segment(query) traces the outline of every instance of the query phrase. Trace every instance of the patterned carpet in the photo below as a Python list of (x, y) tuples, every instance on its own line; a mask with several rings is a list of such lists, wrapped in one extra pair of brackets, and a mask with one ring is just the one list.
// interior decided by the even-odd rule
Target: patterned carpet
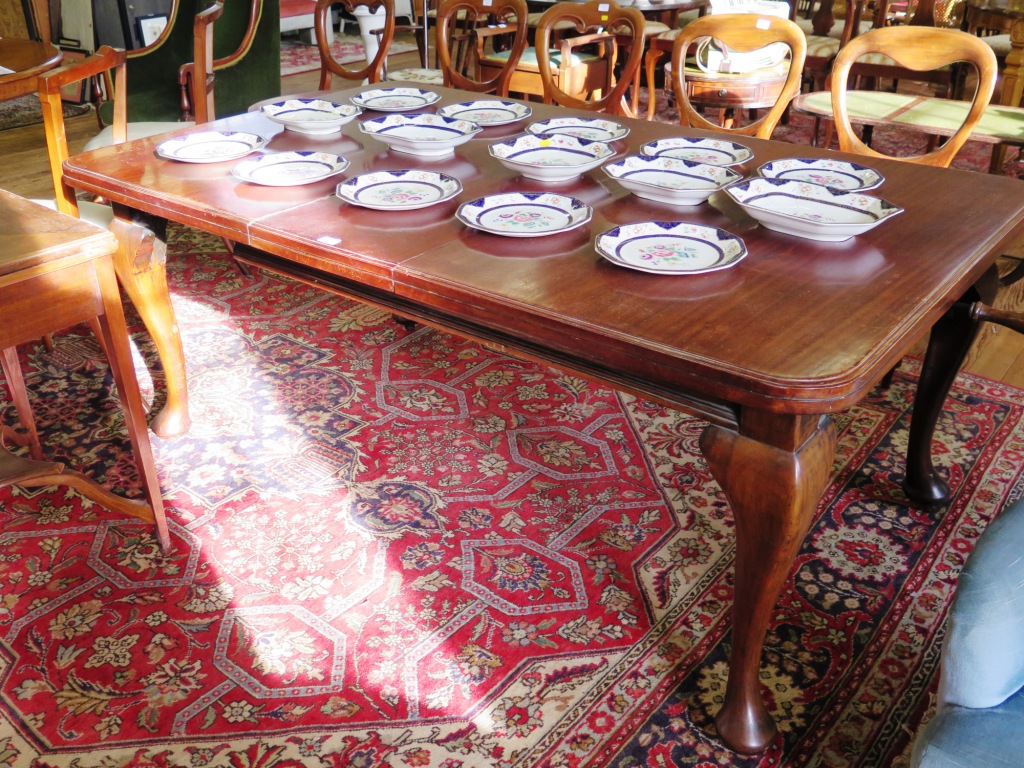
[[(290, 38), (283, 38), (281, 45), (281, 75), (286, 76), (319, 69), (320, 63), (318, 48)], [(365, 58), (365, 49), (359, 36), (337, 36), (332, 44), (332, 51), (336, 60), (344, 64), (351, 64)], [(417, 49), (415, 44), (399, 41), (393, 41), (389, 50), (389, 56)]]
[[(389, 314), (267, 275), (239, 276), (213, 237), (176, 227), (168, 262), (189, 366), (194, 425), (187, 438), (154, 442), (176, 550), (162, 557), (147, 526), (115, 516), (68, 491), (0, 489), (0, 764), (13, 766), (140, 767), (522, 768), (900, 765), (912, 734), (928, 713), (944, 616), (962, 559), (998, 508), (1023, 494), (1024, 391), (961, 375), (940, 426), (935, 454), (956, 495), (947, 507), (931, 514), (909, 507), (899, 486), (918, 361), (906, 360), (891, 387), (837, 418), (840, 441), (832, 480), (769, 630), (763, 679), (781, 736), (764, 756), (742, 759), (721, 748), (710, 720), (723, 695), (732, 599), (733, 531), (728, 505), (697, 450), (700, 421), (426, 328), (400, 326)], [(136, 487), (119, 416), (93, 338), (80, 329), (57, 336), (55, 353), (26, 346), (23, 363), (48, 452), (122, 490)], [(163, 388), (141, 368), (153, 355), (144, 333), (135, 334), (146, 397)], [(10, 403), (0, 401), (0, 418), (14, 420)]]

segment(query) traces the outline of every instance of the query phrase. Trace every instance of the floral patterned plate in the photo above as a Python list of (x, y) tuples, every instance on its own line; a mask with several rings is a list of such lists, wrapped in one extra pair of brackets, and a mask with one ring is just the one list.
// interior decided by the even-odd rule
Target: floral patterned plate
[(884, 177), (875, 170), (859, 164), (826, 158), (786, 158), (767, 163), (758, 169), (759, 175), (768, 178), (802, 181), (831, 187), (851, 192), (875, 189), (883, 183)]
[(716, 139), (675, 137), (649, 142), (641, 147), (642, 154), (648, 156), (662, 156), (688, 160), (709, 165), (730, 166), (745, 162), (753, 157), (753, 152), (744, 145), (729, 141)]
[(322, 180), (344, 171), (350, 163), (346, 158), (330, 153), (311, 151), (295, 151), (263, 155), (240, 163), (232, 169), (232, 174), (240, 180), (264, 186), (297, 186)]
[(418, 109), (435, 103), (440, 100), (440, 96), (435, 92), (416, 88), (404, 87), (391, 87), (366, 91), (351, 97), (352, 103), (365, 109), (383, 112), (402, 112)]
[(396, 170), (365, 173), (342, 182), (337, 188), (337, 196), (354, 205), (377, 210), (412, 210), (427, 207), (453, 198), (462, 191), (462, 184), (456, 179), (447, 175), (429, 171), (413, 170)]
[(624, 138), (629, 132), (629, 128), (609, 120), (597, 118), (585, 118), (568, 117), (550, 119), (533, 123), (526, 128), (529, 133), (541, 135), (551, 135), (558, 134), (567, 135), (586, 140), (608, 142)]
[(800, 237), (822, 241), (842, 241), (863, 233), (904, 210), (900, 207), (880, 198), (860, 193), (851, 193), (807, 182), (755, 177), (726, 188), (725, 192), (751, 216), (768, 229)]
[(588, 141), (565, 135), (544, 136), (525, 134), (505, 141), (494, 144), (489, 147), (490, 154), (507, 167), (520, 173), (525, 177), (541, 181), (560, 182), (573, 180), (583, 173), (596, 167), (617, 153), (607, 143)]
[(614, 264), (641, 271), (669, 275), (691, 275), (721, 270), (735, 265), (747, 255), (747, 248), (739, 237), (718, 228), (681, 222), (650, 221), (620, 226), (598, 235), (595, 246), (599, 254)]
[(321, 99), (288, 99), (261, 107), (261, 113), (271, 120), (284, 125), (286, 129), (305, 134), (327, 134), (340, 131), (342, 126), (361, 113), (362, 109), (356, 106), (339, 104)]
[(588, 205), (572, 197), (550, 193), (505, 193), (487, 196), (465, 203), (457, 210), (456, 217), (464, 224), (490, 233), (513, 237), (536, 237), (564, 232), (577, 228), (590, 220), (592, 211)]
[(481, 131), (480, 124), (467, 120), (459, 120), (434, 114), (391, 115), (364, 121), (359, 125), (361, 131), (388, 144), (392, 150), (422, 157), (446, 157), (454, 154), (454, 148), (468, 140)]
[(668, 157), (648, 157), (632, 156), (603, 167), (605, 172), (638, 197), (672, 205), (693, 206), (705, 202), (709, 196), (726, 185), (742, 178), (740, 174), (725, 167), (702, 164)]
[(532, 114), (532, 110), (529, 106), (516, 102), (492, 99), (457, 103), (439, 108), (437, 114), (452, 118), (468, 120), (475, 122), (484, 127), (496, 126), (509, 124), (524, 119)]
[(211, 163), (238, 159), (264, 146), (267, 141), (264, 137), (250, 133), (227, 131), (229, 132), (204, 131), (165, 141), (156, 148), (157, 155), (166, 159), (192, 163)]

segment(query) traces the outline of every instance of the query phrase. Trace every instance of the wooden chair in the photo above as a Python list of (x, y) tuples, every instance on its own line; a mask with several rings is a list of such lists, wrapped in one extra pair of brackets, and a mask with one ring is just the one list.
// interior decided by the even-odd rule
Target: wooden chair
[(898, 159), (941, 167), (948, 166), (981, 118), (994, 90), (997, 68), (995, 56), (990, 48), (974, 36), (955, 30), (917, 26), (901, 26), (875, 29), (853, 39), (840, 51), (833, 68), (830, 87), (835, 128), (841, 150), (876, 157), (885, 157), (865, 144), (854, 132), (847, 104), (847, 92), (851, 71), (864, 54), (882, 54), (892, 59), (897, 66), (914, 73), (924, 73), (955, 62), (968, 62), (977, 69), (978, 82), (971, 108), (962, 125), (940, 148), (919, 156)]
[[(622, 8), (612, 1), (592, 0), (585, 3), (563, 2), (555, 4), (542, 15), (535, 31), (535, 46), (525, 48), (502, 96), (510, 92), (541, 97), (545, 103), (556, 103), (565, 107), (630, 116), (631, 111), (623, 95), (633, 83), (643, 55), (645, 21), (642, 13), (632, 8)], [(489, 55), (479, 62), (483, 73), (503, 67), (507, 57)], [(617, 72), (620, 41), (624, 35), (629, 39), (628, 56)], [(568, 21), (575, 25), (576, 37), (564, 37)], [(553, 48), (553, 39), (560, 38), (558, 45)]]
[[(105, 231), (0, 190), (0, 363), (23, 430), (2, 429), (5, 438), (29, 447), (31, 459), (23, 459), (0, 446), (0, 485), (44, 486), (67, 485), (107, 508), (155, 524), (158, 543), (168, 552), (170, 543), (159, 483), (128, 342), (128, 335), (110, 255), (118, 248), (117, 240)], [(111, 368), (147, 502), (127, 500), (106, 490), (84, 474), (66, 469), (62, 463), (45, 462), (15, 346), (88, 320), (97, 332)]]
[[(319, 88), (323, 90), (330, 89), (334, 74), (349, 81), (376, 83), (382, 81), (385, 61), (395, 33), (395, 12), (393, 0), (318, 0), (314, 14), (315, 31), (321, 62), (321, 72)], [(365, 6), (370, 13), (376, 13), (379, 9), (384, 8), (383, 25), (380, 29), (378, 41), (379, 45), (376, 55), (362, 67), (348, 67), (334, 59), (330, 44), (333, 38), (331, 13), (334, 6), (339, 6), (350, 13), (354, 12), (356, 7)]]
[[(727, 127), (731, 132), (768, 139), (793, 97), (799, 93), (806, 50), (804, 35), (798, 26), (788, 19), (756, 14), (723, 14), (702, 17), (688, 24), (674, 42), (672, 56), (672, 78), (681, 125), (719, 131), (724, 128), (707, 120), (697, 112), (690, 101), (697, 101), (739, 109), (771, 104), (766, 114), (741, 127)], [(703, 83), (709, 92), (700, 92), (687, 84), (687, 78), (697, 74), (686, 67), (686, 57), (690, 47), (700, 39), (706, 37), (715, 38), (736, 52), (751, 52), (773, 43), (783, 43), (789, 47), (788, 73), (783, 76), (785, 61), (778, 67), (748, 73), (724, 74)], [(764, 80), (766, 72), (779, 85), (760, 92), (751, 88)]]
[[(503, 88), (527, 43), (526, 0), (444, 0), (433, 17), (435, 26), (437, 69), (410, 69), (388, 74), (387, 79), (449, 86), (480, 93), (497, 93)], [(504, 57), (505, 66), (498, 69), (488, 67), (485, 72), (477, 63), (490, 56)]]
[[(165, 408), (153, 419), (152, 428), (160, 437), (172, 437), (185, 433), (189, 427), (187, 384), (181, 339), (177, 332), (163, 266), (166, 256), (162, 238), (126, 236), (124, 229), (118, 229), (119, 247), (114, 263), (122, 284), (138, 310), (153, 339), (165, 373), (167, 393)], [(88, 58), (54, 70), (39, 77), (38, 83), (50, 168), (55, 190), (56, 208), (66, 214), (77, 216), (105, 228), (117, 223), (111, 206), (78, 200), (73, 189), (63, 181), (63, 164), (69, 155), (60, 89), (99, 76), (109, 77), (112, 87), (113, 123), (109, 130), (110, 143), (121, 143), (130, 137), (125, 82), (126, 52), (104, 46)], [(156, 220), (153, 225), (159, 227), (165, 223)], [(173, 329), (165, 334), (161, 328)]]

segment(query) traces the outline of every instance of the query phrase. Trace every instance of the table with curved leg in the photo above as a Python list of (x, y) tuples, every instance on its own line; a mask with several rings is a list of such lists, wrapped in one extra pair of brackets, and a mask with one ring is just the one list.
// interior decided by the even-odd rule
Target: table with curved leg
[[(942, 488), (928, 457), (932, 432), (972, 320), (963, 321), (959, 300), (969, 301), (1003, 247), (1024, 225), (1024, 201), (1016, 180), (884, 160), (872, 164), (887, 178), (879, 194), (907, 210), (865, 234), (843, 243), (816, 242), (762, 229), (721, 192), (704, 205), (679, 211), (632, 196), (598, 169), (556, 188), (592, 206), (592, 220), (577, 229), (535, 239), (507, 238), (470, 229), (453, 217), (458, 204), (498, 191), (538, 191), (539, 186), (496, 163), (487, 147), (524, 126), (490, 127), (446, 158), (424, 160), (390, 151), (351, 122), (332, 138), (317, 137), (316, 148), (341, 153), (351, 162), (347, 175), (420, 166), (459, 177), (464, 189), (456, 200), (406, 212), (361, 210), (338, 199), (333, 178), (286, 190), (242, 184), (216, 163), (183, 171), (156, 156), (152, 138), (71, 158), (64, 168), (68, 183), (130, 208), (202, 228), (240, 243), (237, 256), (251, 263), (701, 416), (710, 423), (700, 441), (712, 473), (724, 490), (736, 519), (736, 582), (728, 688), (716, 725), (722, 741), (737, 752), (757, 752), (772, 743), (777, 729), (764, 704), (759, 678), (762, 648), (773, 610), (830, 476), (835, 440), (832, 416), (860, 401), (931, 327), (938, 351), (924, 366), (920, 419), (915, 411), (907, 486), (919, 497), (936, 500)], [(744, 239), (750, 255), (731, 268), (702, 275), (666, 276), (624, 269), (605, 260), (594, 250), (596, 236), (612, 228), (666, 217), (728, 230)], [(308, 148), (311, 141), (252, 112), (204, 128), (254, 131), (269, 137), (272, 152)], [(631, 132), (612, 146), (621, 154), (637, 154), (644, 143), (675, 136), (710, 136), (694, 129), (617, 117)], [(755, 156), (738, 169), (747, 174), (766, 162), (793, 155), (793, 145), (743, 137)], [(533, 103), (533, 120), (586, 114)], [(438, 87), (442, 106), (480, 96)], [(347, 101), (355, 89), (331, 94), (334, 101)], [(824, 151), (803, 147), (802, 154), (824, 156)]]

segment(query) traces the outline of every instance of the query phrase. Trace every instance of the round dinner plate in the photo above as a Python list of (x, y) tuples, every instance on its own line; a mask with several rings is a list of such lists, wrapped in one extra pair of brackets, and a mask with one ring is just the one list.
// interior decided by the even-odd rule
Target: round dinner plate
[(624, 138), (629, 132), (629, 128), (610, 120), (595, 118), (564, 117), (545, 120), (532, 123), (526, 128), (527, 132), (538, 135), (567, 135), (590, 141), (609, 142)]
[(594, 243), (598, 253), (613, 264), (641, 271), (667, 275), (695, 275), (733, 267), (747, 255), (746, 245), (739, 237), (718, 228), (682, 222), (649, 221), (620, 226), (599, 235)]
[(342, 172), (348, 167), (349, 161), (345, 158), (331, 153), (311, 151), (295, 151), (263, 155), (244, 161), (232, 168), (232, 174), (240, 180), (264, 186), (296, 186), (316, 182)]
[(532, 110), (529, 106), (516, 102), (493, 99), (464, 102), (445, 106), (438, 109), (436, 114), (451, 118), (468, 120), (476, 123), (483, 127), (506, 125), (524, 119), (532, 114)]
[(440, 96), (435, 92), (418, 88), (404, 87), (390, 87), (366, 91), (351, 97), (350, 101), (354, 104), (365, 109), (382, 112), (401, 112), (419, 109), (435, 103), (440, 100)]
[(709, 165), (730, 166), (745, 162), (753, 157), (753, 152), (746, 146), (730, 141), (717, 139), (699, 138), (673, 137), (650, 142), (641, 146), (641, 153), (648, 156), (671, 157)]
[(420, 209), (452, 199), (463, 190), (459, 180), (445, 174), (420, 170), (396, 170), (365, 173), (340, 183), (337, 188), (337, 196), (349, 203), (369, 209), (395, 211)]
[(158, 156), (176, 161), (192, 163), (212, 163), (239, 159), (264, 146), (268, 142), (265, 138), (256, 134), (241, 132), (203, 131), (189, 134), (162, 142), (156, 149)]
[(506, 193), (487, 196), (462, 204), (455, 216), (466, 225), (491, 233), (511, 237), (536, 237), (570, 231), (588, 222), (592, 214), (591, 208), (583, 202), (569, 196), (551, 193)]

